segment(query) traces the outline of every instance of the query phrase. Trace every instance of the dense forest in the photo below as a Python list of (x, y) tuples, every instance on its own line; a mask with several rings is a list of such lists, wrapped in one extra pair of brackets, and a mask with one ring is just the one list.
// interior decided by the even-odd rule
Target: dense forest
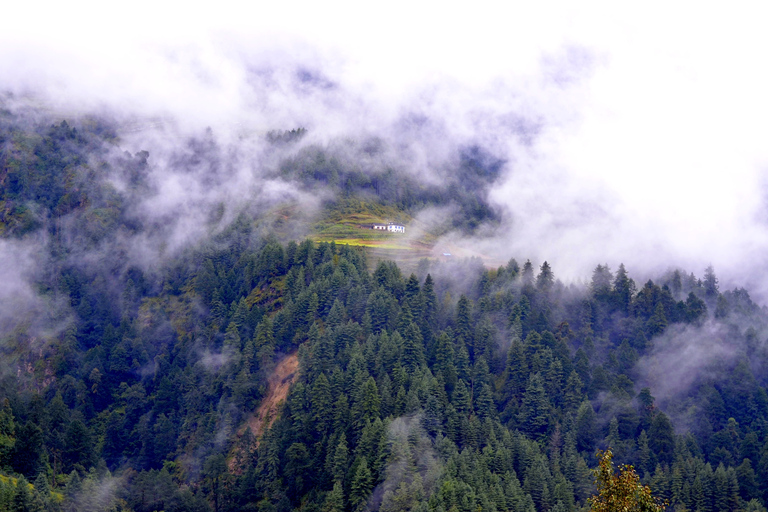
[[(564, 284), (546, 261), (534, 264), (523, 256), (491, 269), (478, 260), (423, 261), (407, 276), (395, 261), (370, 262), (364, 249), (277, 234), (247, 207), (228, 217), (212, 202), (207, 235), (147, 265), (126, 248), (166, 232), (164, 222), (137, 213), (139, 198), (158, 193), (149, 152), (122, 153), (114, 125), (94, 118), (53, 122), (4, 108), (0, 122), (0, 256), (18, 273), (2, 297), (0, 399), (0, 510), (58, 510), (330, 512), (394, 511), (453, 512), (561, 512), (585, 509), (593, 492), (597, 449), (611, 448), (616, 462), (632, 464), (646, 484), (673, 509), (707, 512), (746, 510), (764, 512), (768, 497), (768, 310), (754, 303), (745, 289), (722, 290), (711, 266), (700, 277), (677, 268), (638, 284), (625, 267), (597, 264), (587, 284)], [(501, 163), (474, 147), (459, 151), (452, 179), (438, 186), (422, 183), (397, 168), (358, 168), (330, 148), (299, 146), (305, 131), (268, 133), (265, 141), (280, 158), (268, 175), (309, 191), (326, 187), (341, 196), (365, 197), (413, 213), (424, 207), (454, 204), (451, 227), (468, 231), (499, 216), (484, 199)], [(203, 135), (168, 162), (213, 188), (231, 177), (221, 149)], [(267, 394), (271, 372), (286, 357), (298, 357), (298, 375), (270, 428), (258, 433), (244, 427)], [(33, 264), (13, 267), (22, 247)], [(22, 278), (34, 293), (23, 292)]]

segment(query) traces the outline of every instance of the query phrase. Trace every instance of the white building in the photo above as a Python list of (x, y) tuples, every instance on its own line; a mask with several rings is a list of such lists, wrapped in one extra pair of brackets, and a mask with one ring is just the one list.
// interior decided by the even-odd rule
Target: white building
[(405, 233), (405, 226), (391, 222), (386, 224), (366, 224), (357, 226), (360, 228), (377, 230), (381, 230), (396, 233)]

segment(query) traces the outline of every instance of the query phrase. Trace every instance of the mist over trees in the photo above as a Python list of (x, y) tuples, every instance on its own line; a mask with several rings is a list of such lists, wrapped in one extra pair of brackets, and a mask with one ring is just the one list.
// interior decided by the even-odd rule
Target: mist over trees
[[(0, 377), (0, 510), (230, 510), (352, 512), (377, 509), (389, 511), (569, 511), (589, 507), (597, 449), (610, 448), (617, 463), (634, 465), (642, 481), (671, 506), (704, 511), (765, 510), (768, 475), (768, 314), (744, 289), (723, 290), (711, 265), (700, 278), (680, 268), (637, 283), (628, 268), (597, 264), (587, 285), (565, 284), (547, 261), (515, 260), (489, 269), (480, 261), (422, 261), (408, 276), (396, 262), (370, 260), (363, 249), (297, 237), (303, 218), (266, 220), (284, 202), (311, 195), (362, 197), (415, 214), (425, 207), (450, 207), (449, 228), (469, 233), (500, 219), (487, 197), (503, 162), (479, 147), (464, 148), (439, 182), (421, 180), (404, 169), (376, 163), (385, 151), (371, 141), (338, 147), (303, 144), (303, 131), (273, 132), (263, 138), (266, 172), (246, 179), (236, 156), (206, 132), (172, 151), (163, 172), (182, 175), (212, 193), (192, 211), (151, 204), (169, 191), (150, 150), (127, 154), (119, 148), (119, 125), (95, 117), (67, 121), (5, 108), (0, 116), (0, 253), (9, 279), (0, 297), (2, 367)], [(298, 376), (271, 427), (260, 433), (241, 428), (267, 395), (273, 370), (285, 356), (297, 355)], [(230, 180), (242, 180), (255, 190), (279, 180), (287, 191), (273, 194), (228, 196)]]

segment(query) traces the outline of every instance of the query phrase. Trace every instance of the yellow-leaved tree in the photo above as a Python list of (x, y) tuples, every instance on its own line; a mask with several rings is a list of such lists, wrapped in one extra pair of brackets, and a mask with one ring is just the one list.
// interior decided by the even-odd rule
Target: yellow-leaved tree
[(594, 471), (598, 494), (588, 499), (593, 512), (663, 512), (666, 504), (659, 499), (653, 497), (650, 488), (640, 483), (639, 477), (631, 465), (622, 465), (618, 467), (618, 473), (615, 473), (612, 461), (613, 454), (609, 449), (604, 452), (601, 450), (596, 453), (600, 464)]

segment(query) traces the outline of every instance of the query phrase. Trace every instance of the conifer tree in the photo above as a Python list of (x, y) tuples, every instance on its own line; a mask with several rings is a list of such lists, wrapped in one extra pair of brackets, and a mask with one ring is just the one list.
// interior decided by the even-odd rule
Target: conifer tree
[(504, 390), (504, 402), (510, 401), (517, 402), (521, 399), (527, 383), (528, 367), (526, 356), (521, 341), (513, 341), (509, 349), (507, 356), (507, 361), (504, 375), (505, 379)]
[(644, 474), (649, 472), (651, 467), (651, 454), (648, 437), (646, 431), (643, 429), (638, 437), (638, 441), (637, 442), (638, 446), (639, 468)]
[(495, 406), (493, 401), (493, 397), (490, 386), (486, 383), (481, 383), (479, 391), (475, 399), (475, 409), (479, 417), (483, 419), (490, 417), (495, 413)]
[(310, 398), (314, 415), (314, 421), (318, 432), (324, 433), (330, 425), (332, 420), (332, 398), (330, 384), (325, 374), (320, 374), (313, 384), (311, 389)]
[(613, 276), (607, 264), (605, 265), (598, 264), (596, 268), (594, 269), (590, 286), (590, 290), (594, 299), (600, 302), (609, 302), (612, 289)]
[(33, 494), (30, 490), (28, 481), (22, 475), (17, 479), (12, 511), (15, 512), (37, 512), (33, 498)]
[(437, 318), (437, 297), (434, 288), (434, 281), (430, 274), (427, 274), (423, 285), (420, 292), (420, 299), (421, 309), (420, 314), (417, 318), (423, 336), (427, 344), (431, 343), (433, 332), (432, 330)]
[(459, 415), (467, 418), (472, 411), (472, 401), (470, 393), (464, 381), (465, 380), (459, 380), (454, 390), (451, 402)]
[(583, 400), (583, 389), (584, 387), (582, 382), (575, 370), (573, 370), (570, 374), (566, 382), (563, 397), (563, 402), (562, 404), (565, 411), (575, 411), (582, 402)]
[(581, 405), (577, 411), (575, 428), (576, 442), (577, 448), (581, 451), (592, 451), (597, 435), (596, 415), (589, 401), (585, 400)]
[(704, 275), (702, 282), (705, 294), (708, 300), (714, 300), (719, 294), (718, 278), (716, 277), (713, 266), (709, 265), (705, 270)]
[(14, 417), (9, 401), (6, 397), (3, 401), (2, 409), (0, 409), (0, 467), (4, 467), (10, 464), (15, 442), (16, 428)]
[(438, 377), (442, 378), (448, 392), (452, 392), (457, 380), (457, 371), (454, 359), (454, 347), (452, 341), (444, 331), (438, 337), (436, 341), (436, 347), (434, 371)]
[(346, 309), (341, 301), (336, 297), (331, 308), (326, 320), (326, 325), (330, 328), (335, 328), (347, 321), (347, 313)]
[(456, 308), (455, 333), (457, 342), (466, 346), (471, 358), (474, 354), (474, 341), (471, 316), (472, 314), (472, 306), (470, 301), (466, 296), (462, 294), (459, 299)]
[(685, 320), (689, 323), (696, 323), (706, 318), (707, 308), (705, 302), (697, 297), (693, 292), (689, 292), (688, 296), (685, 302)]
[(656, 304), (653, 315), (649, 319), (646, 324), (646, 329), (649, 338), (654, 336), (664, 331), (668, 325), (668, 321), (664, 309), (663, 304), (660, 302)]
[(378, 392), (378, 388), (372, 376), (368, 378), (358, 392), (358, 396), (353, 411), (354, 420), (358, 428), (362, 428), (366, 421), (373, 421), (378, 418), (380, 413), (381, 399)]
[(751, 464), (751, 460), (746, 457), (736, 469), (737, 482), (741, 498), (746, 502), (759, 497), (760, 493), (756, 474)]
[(321, 512), (344, 512), (344, 500), (343, 489), (340, 481), (337, 480), (334, 485), (332, 490), (326, 494), (325, 500), (321, 509)]
[(527, 492), (532, 498), (537, 510), (547, 510), (550, 506), (550, 483), (551, 475), (546, 463), (546, 458), (542, 456), (538, 456), (532, 463), (526, 472), (525, 478), (523, 484), (523, 490)]
[(467, 348), (466, 347), (463, 342), (459, 341), (458, 348), (456, 355), (456, 370), (458, 378), (465, 381), (469, 381), (471, 377), (470, 370), (471, 363)]
[(526, 260), (525, 264), (523, 265), (522, 272), (522, 283), (524, 287), (529, 287), (533, 285), (534, 279), (534, 275), (533, 266), (530, 260)]
[(547, 433), (549, 427), (550, 415), (550, 403), (545, 391), (540, 373), (535, 373), (530, 378), (524, 394), (518, 418), (518, 422), (522, 430), (537, 440), (542, 439)]
[(349, 452), (346, 439), (346, 435), (342, 432), (333, 454), (333, 460), (332, 475), (335, 482), (343, 482), (348, 469), (348, 464)]
[(423, 348), (423, 338), (419, 329), (415, 323), (411, 322), (404, 331), (403, 336), (403, 355), (402, 359), (404, 369), (410, 373), (414, 372), (420, 367), (426, 363)]
[(672, 463), (674, 455), (674, 429), (669, 419), (663, 412), (659, 412), (654, 416), (648, 433), (650, 442), (651, 449), (660, 463), (669, 465)]
[(414, 305), (414, 301), (421, 291), (418, 278), (415, 274), (411, 273), (408, 280), (406, 284), (405, 293), (405, 297), (412, 309), (413, 309)]
[(554, 284), (554, 275), (549, 264), (546, 260), (540, 267), (540, 272), (537, 277), (536, 282), (537, 289), (542, 292), (547, 293), (551, 290)]
[(350, 497), (349, 501), (353, 511), (362, 510), (373, 487), (373, 482), (371, 472), (368, 466), (366, 457), (362, 457), (354, 474), (350, 488)]
[(613, 299), (612, 301), (614, 309), (622, 312), (628, 315), (630, 306), (635, 290), (635, 284), (633, 280), (629, 278), (623, 263), (620, 265), (615, 277), (613, 287)]

